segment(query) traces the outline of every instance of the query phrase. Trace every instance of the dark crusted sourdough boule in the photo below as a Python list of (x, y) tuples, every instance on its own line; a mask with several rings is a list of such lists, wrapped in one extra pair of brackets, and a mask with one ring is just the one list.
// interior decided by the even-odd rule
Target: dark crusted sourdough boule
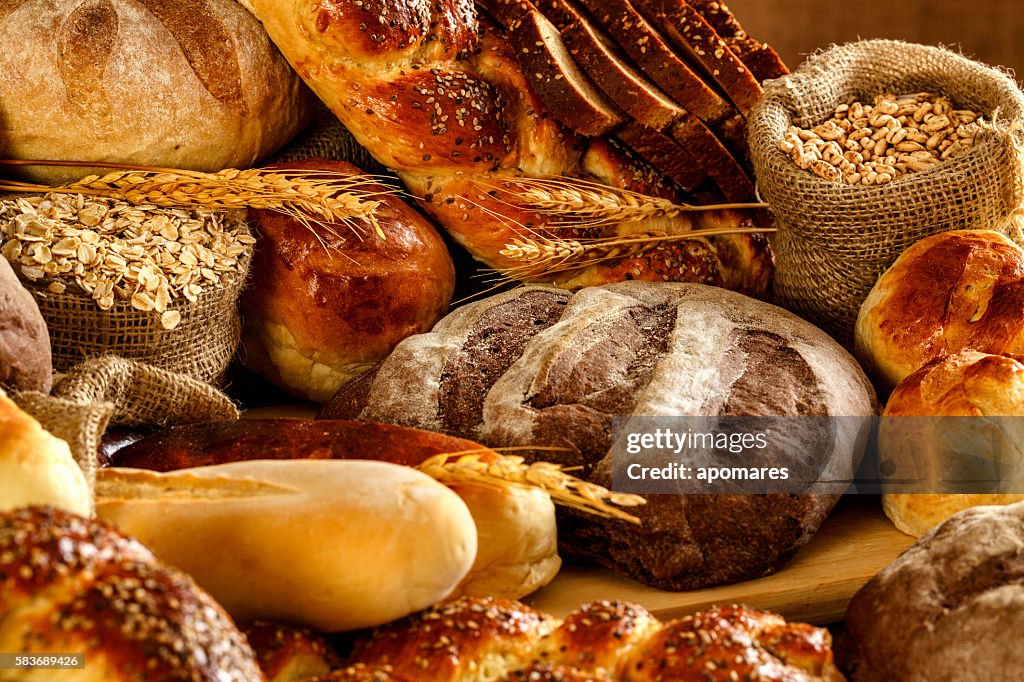
[[(650, 415), (861, 417), (875, 414), (874, 393), (854, 359), (819, 329), (779, 308), (722, 289), (692, 284), (629, 282), (571, 293), (543, 287), (522, 288), (465, 306), (444, 318), (431, 332), (406, 339), (389, 357), (339, 391), (321, 413), (322, 417), (389, 422), (457, 435), (494, 447), (544, 445), (564, 448), (541, 456), (568, 465), (582, 465), (585, 477), (605, 485), (611, 484), (612, 419), (617, 416)], [(837, 490), (823, 494), (655, 494), (638, 511), (643, 527), (565, 512), (560, 519), (560, 539), (565, 551), (605, 564), (652, 585), (670, 589), (689, 589), (752, 578), (773, 572), (813, 535), (838, 498)], [(850, 479), (859, 453), (852, 438), (836, 439), (826, 455), (831, 478)], [(819, 453), (780, 449), (767, 464), (813, 474)]]
[(958, 513), (928, 533), (857, 591), (849, 605), (837, 655), (841, 666), (856, 682), (938, 682), (987, 682), (1024, 679), (1024, 649), (1019, 644), (1019, 635), (1024, 629), (1024, 502), (1011, 505), (975, 507)]

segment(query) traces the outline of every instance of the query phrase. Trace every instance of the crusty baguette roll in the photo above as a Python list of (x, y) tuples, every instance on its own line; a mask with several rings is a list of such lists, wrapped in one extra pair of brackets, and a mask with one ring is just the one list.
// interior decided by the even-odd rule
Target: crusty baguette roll
[[(254, 19), (233, 0), (15, 0), (0, 4), (0, 156), (5, 158), (94, 160), (213, 171), (228, 167), (246, 168), (285, 145), (307, 121), (311, 96)], [(35, 167), (32, 176), (49, 182), (81, 177), (83, 170)]]
[(0, 652), (7, 654), (83, 654), (85, 667), (60, 670), (44, 667), (29, 669), (0, 669), (2, 682), (260, 682), (264, 680), (245, 638), (221, 607), (188, 576), (161, 563), (138, 541), (125, 537), (106, 524), (49, 507), (31, 507), (0, 513)]
[(379, 462), (357, 461), (248, 461), (161, 474), (137, 470), (101, 469), (97, 485), (99, 516), (146, 543), (159, 558), (188, 572), (237, 619), (278, 619), (326, 632), (357, 629), (390, 621), (428, 606), (448, 596), (468, 573), (476, 556), (476, 529), (465, 503), (447, 487), (410, 468)]
[[(438, 453), (477, 452), (487, 461), (498, 456), (474, 442), (437, 433), (385, 424), (330, 420), (271, 419), (215, 422), (177, 426), (159, 431), (118, 451), (113, 457), (114, 466), (164, 471), (256, 459), (368, 459), (415, 467)], [(475, 564), (454, 595), (520, 598), (549, 583), (562, 565), (557, 552), (555, 509), (549, 494), (539, 489), (513, 485), (500, 487), (475, 485), (468, 481), (449, 485), (467, 505), (477, 527), (478, 549)]]
[[(963, 455), (970, 455), (975, 464), (997, 452), (1002, 458), (999, 463), (1001, 473), (1012, 490), (1024, 490), (1024, 479), (1011, 473), (1024, 471), (1024, 429), (1015, 428), (1020, 419), (1000, 420), (998, 430), (985, 421), (964, 420), (942, 429), (937, 419), (897, 419), (903, 417), (1024, 417), (1024, 357), (994, 355), (973, 351), (963, 351), (925, 366), (904, 379), (891, 394), (886, 406), (879, 436), (880, 457), (897, 465), (893, 475), (897, 479), (919, 475), (924, 479), (921, 487), (939, 491), (944, 480), (965, 478)], [(1021, 494), (948, 494), (926, 493), (892, 493), (883, 495), (883, 506), (887, 515), (902, 532), (918, 537), (959, 511), (981, 505), (1009, 504), (1024, 500)], [(984, 430), (983, 452), (971, 447), (977, 442), (978, 428)], [(1000, 441), (995, 448), (991, 439), (998, 435)]]
[[(398, 342), (410, 335), (426, 331), (446, 312), (454, 290), (454, 266), (443, 240), (427, 219), (393, 195), (381, 194), (374, 198), (382, 203), (374, 216), (385, 237), (376, 237), (368, 220), (354, 220), (315, 232), (294, 217), (270, 210), (249, 210), (249, 220), (259, 236), (252, 264), (250, 285), (239, 300), (244, 322), (244, 363), (284, 389), (306, 400), (325, 402), (341, 385), (387, 355)], [(311, 160), (276, 166), (282, 168), (357, 174), (362, 172), (345, 161)]]
[(920, 240), (906, 250), (878, 280), (861, 307), (855, 329), (855, 352), (864, 367), (884, 388), (891, 388), (929, 362), (965, 349), (997, 354), (1023, 354), (1024, 347), (1024, 250), (999, 233), (987, 229), (945, 232)]
[(46, 432), (37, 421), (18, 407), (0, 390), (0, 512), (32, 505), (53, 505), (73, 513), (88, 516), (92, 510), (92, 496), (85, 475), (73, 458), (68, 443)]

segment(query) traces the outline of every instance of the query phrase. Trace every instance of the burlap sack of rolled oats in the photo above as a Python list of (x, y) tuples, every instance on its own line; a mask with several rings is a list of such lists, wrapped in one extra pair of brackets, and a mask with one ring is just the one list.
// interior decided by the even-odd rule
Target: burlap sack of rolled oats
[(50, 333), (54, 369), (62, 373), (86, 359), (113, 354), (215, 384), (220, 382), (239, 343), (241, 327), (236, 303), (246, 280), (254, 241), (246, 224), (244, 211), (216, 212), (200, 208), (161, 209), (137, 206), (109, 199), (53, 194), (44, 196), (9, 197), (0, 202), (0, 222), (3, 226), (2, 252), (36, 300)]
[[(887, 40), (869, 40), (833, 47), (812, 56), (791, 75), (765, 83), (765, 97), (750, 115), (748, 137), (760, 196), (769, 203), (779, 230), (773, 243), (776, 261), (775, 290), (780, 303), (824, 328), (841, 342), (851, 347), (857, 310), (881, 273), (912, 243), (931, 234), (954, 229), (994, 229), (1017, 237), (1022, 181), (1019, 155), (1024, 117), (1024, 95), (1009, 75), (945, 49)], [(973, 146), (927, 170), (907, 173), (883, 185), (850, 185), (825, 179), (801, 167), (779, 146), (791, 124), (807, 130), (822, 123), (851, 98), (868, 103), (883, 92), (897, 96), (921, 91), (948, 98), (960, 107), (982, 114), (988, 122), (975, 138)]]

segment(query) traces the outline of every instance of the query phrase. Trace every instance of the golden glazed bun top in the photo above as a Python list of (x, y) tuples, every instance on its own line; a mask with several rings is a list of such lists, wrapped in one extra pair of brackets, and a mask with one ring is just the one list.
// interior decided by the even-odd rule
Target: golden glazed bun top
[(0, 390), (0, 511), (7, 511), (31, 505), (52, 505), (87, 517), (92, 511), (91, 491), (82, 470), (73, 458), (67, 443), (45, 431), (37, 421), (23, 411)]
[(906, 250), (879, 279), (862, 306), (857, 320), (855, 343), (857, 357), (877, 381), (890, 388), (929, 362), (966, 349), (996, 354), (1024, 354), (1024, 251), (1004, 236), (994, 231), (973, 230), (945, 232), (919, 241)]

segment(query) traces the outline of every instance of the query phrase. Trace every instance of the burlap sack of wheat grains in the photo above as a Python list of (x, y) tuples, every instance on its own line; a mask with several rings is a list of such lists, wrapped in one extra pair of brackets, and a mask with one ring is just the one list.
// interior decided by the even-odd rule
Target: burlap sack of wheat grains
[[(242, 330), (236, 303), (245, 284), (252, 252), (250, 248), (239, 258), (236, 270), (229, 277), (225, 274), (220, 285), (205, 287), (194, 303), (182, 297), (175, 299), (167, 308), (181, 313), (180, 323), (173, 329), (163, 328), (159, 314), (140, 312), (127, 301), (117, 300), (109, 310), (101, 310), (93, 300), (70, 287), (62, 294), (48, 291), (42, 283), (22, 282), (33, 294), (47, 325), (50, 336), (54, 370), (63, 372), (87, 359), (110, 354), (146, 363), (212, 384), (220, 383), (239, 343)], [(249, 234), (243, 215), (239, 214), (240, 234)]]
[[(942, 231), (960, 229), (995, 229), (1015, 237), (1022, 193), (1019, 153), (1024, 115), (1024, 97), (1011, 76), (945, 49), (887, 40), (869, 40), (833, 47), (811, 57), (791, 75), (765, 83), (765, 97), (750, 115), (748, 137), (760, 196), (769, 203), (779, 229), (773, 243), (776, 261), (775, 289), (778, 302), (824, 328), (842, 343), (851, 346), (858, 309), (881, 273), (916, 240)], [(808, 129), (823, 122), (851, 97), (869, 103), (882, 93), (899, 95), (921, 92), (947, 96), (958, 106), (983, 114), (993, 124), (977, 136), (974, 147), (926, 172), (909, 173), (886, 185), (854, 186), (827, 181), (799, 167), (778, 145), (791, 124)]]

